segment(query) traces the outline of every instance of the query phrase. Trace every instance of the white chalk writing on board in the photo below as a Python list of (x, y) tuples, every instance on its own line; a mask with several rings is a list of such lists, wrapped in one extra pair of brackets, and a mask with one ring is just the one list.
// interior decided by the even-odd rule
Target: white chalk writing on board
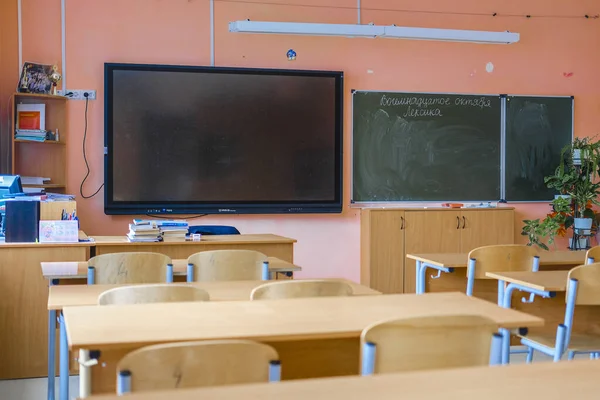
[[(407, 106), (406, 111), (401, 115), (404, 117), (442, 117), (443, 113), (440, 107), (453, 105), (449, 97), (422, 97), (418, 96), (404, 97), (393, 97), (383, 94), (380, 101), (380, 106)], [(465, 107), (471, 107), (483, 109), (486, 108), (491, 108), (491, 100), (484, 97), (477, 98), (467, 97), (457, 97), (454, 101), (454, 106)]]

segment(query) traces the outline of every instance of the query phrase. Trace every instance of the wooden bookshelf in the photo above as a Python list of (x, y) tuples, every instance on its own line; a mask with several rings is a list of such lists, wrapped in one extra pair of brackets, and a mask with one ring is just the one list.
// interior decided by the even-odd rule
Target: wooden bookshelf
[(31, 144), (31, 143), (47, 145), (47, 144), (52, 145), (63, 145), (67, 144), (65, 142), (49, 140), (41, 142), (28, 140), (18, 139), (14, 139), (14, 142), (17, 143), (26, 143)]
[[(41, 187), (63, 193), (66, 189), (66, 141), (68, 136), (67, 131), (67, 116), (66, 97), (42, 94), (20, 93), (13, 93), (11, 130), (12, 134), (12, 174), (17, 174), (22, 176), (47, 177), (51, 179), (49, 183), (42, 185), (23, 185), (27, 187)], [(59, 133), (59, 141), (49, 141), (41, 142), (15, 139), (14, 135), (16, 131), (16, 114), (17, 104), (45, 104), (45, 113), (46, 119), (45, 124), (46, 130)]]

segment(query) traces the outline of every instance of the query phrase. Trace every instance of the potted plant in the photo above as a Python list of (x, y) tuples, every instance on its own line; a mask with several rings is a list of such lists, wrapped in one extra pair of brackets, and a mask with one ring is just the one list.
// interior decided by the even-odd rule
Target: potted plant
[(591, 232), (595, 214), (591, 207), (593, 205), (600, 205), (600, 201), (598, 201), (598, 196), (600, 192), (600, 184), (594, 183), (587, 178), (589, 177), (581, 177), (573, 187), (569, 194), (572, 198), (574, 203), (573, 226), (577, 233), (585, 235), (589, 235)]
[(530, 220), (524, 220), (524, 226), (522, 230), (522, 235), (528, 236), (528, 246), (535, 245), (545, 250), (549, 250), (548, 245), (544, 242), (544, 238), (548, 237), (548, 244), (554, 244), (556, 235), (566, 231), (565, 224), (568, 215), (571, 211), (571, 200), (563, 197), (557, 197), (552, 201), (553, 212), (549, 214), (540, 222), (540, 219)]

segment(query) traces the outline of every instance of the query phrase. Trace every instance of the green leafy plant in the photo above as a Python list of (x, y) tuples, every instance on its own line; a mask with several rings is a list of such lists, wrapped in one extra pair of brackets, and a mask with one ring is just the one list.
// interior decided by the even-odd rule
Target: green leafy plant
[(600, 201), (598, 201), (598, 195), (600, 192), (600, 184), (594, 183), (585, 177), (581, 177), (576, 183), (568, 194), (571, 196), (577, 208), (574, 217), (577, 218), (594, 218), (594, 213), (590, 206), (593, 204), (596, 205), (600, 205)]
[(544, 178), (544, 182), (548, 188), (557, 190), (560, 194), (565, 195), (570, 191), (571, 191), (576, 182), (580, 175), (575, 171), (577, 170), (571, 169), (565, 172), (564, 168), (557, 167), (554, 174)]
[(524, 226), (521, 234), (528, 237), (528, 246), (535, 245), (545, 250), (549, 250), (548, 244), (544, 243), (544, 238), (547, 238), (549, 244), (553, 244), (555, 240), (556, 235), (559, 234), (564, 227), (568, 215), (571, 211), (571, 200), (567, 198), (559, 197), (552, 201), (553, 212), (549, 214), (542, 220), (538, 219), (532, 220), (524, 220)]

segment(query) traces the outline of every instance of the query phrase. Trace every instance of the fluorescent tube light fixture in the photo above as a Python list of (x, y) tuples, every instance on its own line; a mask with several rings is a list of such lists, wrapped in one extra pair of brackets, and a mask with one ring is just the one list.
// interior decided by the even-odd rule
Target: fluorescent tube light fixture
[(440, 41), (461, 42), (487, 44), (509, 44), (518, 42), (520, 38), (519, 33), (505, 32), (479, 31), (469, 30), (438, 29), (432, 28), (401, 27), (395, 26), (386, 26), (384, 34), (379, 37), (385, 38)]
[(519, 33), (444, 29), (389, 26), (351, 24), (298, 23), (288, 22), (271, 22), (246, 20), (242, 21), (229, 22), (229, 32), (295, 35), (353, 37), (375, 38), (375, 37), (416, 40), (445, 41), (490, 44), (509, 44), (518, 42), (520, 38)]
[(248, 33), (279, 34), (288, 35), (304, 35), (327, 36), (354, 37), (374, 38), (384, 34), (384, 27), (372, 25), (344, 24), (301, 23), (281, 22), (273, 22), (251, 21), (248, 20), (244, 21), (229, 22), (229, 32)]

